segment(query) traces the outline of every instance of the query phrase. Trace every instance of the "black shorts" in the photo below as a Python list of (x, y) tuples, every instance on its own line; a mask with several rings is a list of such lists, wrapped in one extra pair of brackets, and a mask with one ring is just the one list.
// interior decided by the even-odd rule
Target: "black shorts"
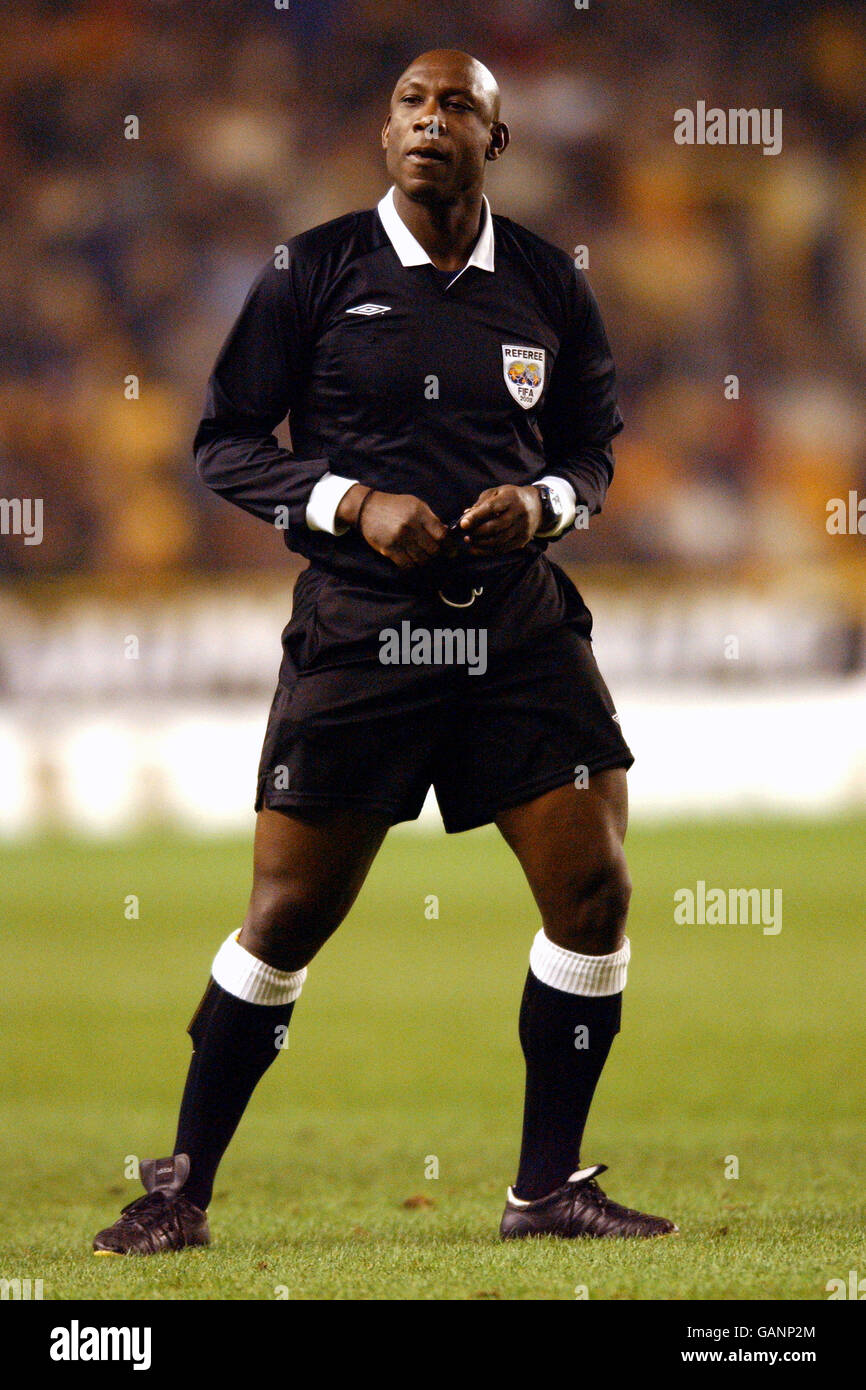
[(500, 811), (608, 767), (630, 767), (633, 760), (591, 649), (591, 616), (567, 575), (540, 553), (485, 579), (469, 607), (454, 608), (436, 594), (386, 590), (310, 567), (296, 581), (293, 616), (284, 632), (280, 678), (270, 712), (259, 770), (256, 810), (312, 807), (357, 808), (384, 814), (391, 823), (416, 819), (432, 784), (447, 832), (456, 833), (491, 822)]

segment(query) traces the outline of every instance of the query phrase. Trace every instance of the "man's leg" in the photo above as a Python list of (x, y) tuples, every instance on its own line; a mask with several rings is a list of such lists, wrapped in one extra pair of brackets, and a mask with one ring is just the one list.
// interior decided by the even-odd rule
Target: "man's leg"
[(258, 813), (255, 838), (253, 883), (248, 911), (239, 934), (225, 942), (214, 963), (214, 974), (190, 1028), (194, 1049), (182, 1102), (174, 1153), (188, 1153), (191, 1166), (184, 1193), (203, 1210), (210, 1201), (216, 1169), (258, 1081), (278, 1054), (310, 961), (350, 911), (389, 826), (385, 819), (353, 811), (278, 812), (266, 809)]
[(510, 1189), (499, 1231), (504, 1238), (549, 1235), (564, 1237), (657, 1237), (677, 1232), (672, 1221), (626, 1208), (609, 1199), (594, 1180), (605, 1164), (580, 1169), (580, 1144), (594, 1091), (620, 1023), (621, 998), (630, 951), (624, 928), (631, 889), (623, 849), (627, 818), (626, 773), (622, 768), (597, 772), (582, 791), (569, 784), (497, 816), (497, 825), (521, 862), (541, 913), (542, 927), (533, 944), (520, 1015), (520, 1036), (526, 1062), (526, 1098), (519, 1170), (514, 1189)]
[(593, 1094), (620, 1022), (621, 999), (629, 953), (625, 925), (631, 887), (623, 847), (627, 821), (626, 771), (616, 768), (593, 774), (584, 790), (569, 784), (499, 814), (496, 824), (521, 863), (541, 913), (542, 927), (533, 945), (520, 1013), (520, 1035), (527, 1073), (522, 1147), (514, 1195), (523, 1200), (537, 1200), (561, 1186), (580, 1166), (580, 1145)]
[(388, 828), (388, 819), (378, 814), (324, 809), (279, 812), (265, 809), (257, 817), (252, 893), (243, 927), (223, 944), (214, 960), (212, 977), (189, 1029), (194, 1049), (181, 1104), (174, 1154), (189, 1157), (141, 1165), (149, 1196), (139, 1200), (115, 1225), (98, 1234), (93, 1245), (98, 1253), (150, 1253), (208, 1241), (207, 1223), (202, 1215), (210, 1202), (216, 1170), (257, 1084), (284, 1044), (290, 1016), (306, 975), (306, 966), (351, 909)]

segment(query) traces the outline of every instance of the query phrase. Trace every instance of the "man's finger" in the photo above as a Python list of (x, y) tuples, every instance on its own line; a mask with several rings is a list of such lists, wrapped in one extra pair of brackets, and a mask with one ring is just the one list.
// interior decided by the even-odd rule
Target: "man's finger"
[(519, 516), (504, 512), (482, 521), (470, 531), (473, 542), (479, 539), (494, 536), (516, 527), (520, 520)]
[(406, 569), (414, 566), (416, 562), (412, 557), (405, 543), (391, 547), (390, 557), (399, 569)]
[(506, 527), (495, 530), (485, 528), (484, 535), (473, 531), (469, 548), (472, 553), (476, 551), (480, 553), (517, 548), (526, 542), (528, 537), (518, 520)]
[(466, 508), (460, 519), (461, 523), (466, 520), (471, 522), (480, 512), (483, 516), (494, 505), (497, 499), (501, 499), (501, 488), (488, 488), (483, 491), (470, 506)]
[(427, 557), (431, 557), (437, 554), (440, 547), (439, 540), (428, 530), (421, 528), (412, 534), (404, 544), (410, 544), (416, 547)]
[(436, 552), (435, 544), (430, 552), (424, 548), (424, 542), (431, 544), (420, 532), (406, 536), (401, 543), (402, 551), (408, 558), (411, 565), (425, 565)]
[(478, 525), (490, 519), (504, 515), (510, 511), (511, 503), (490, 497), (488, 500), (476, 503), (461, 517), (460, 522), (461, 529), (468, 531), (474, 531)]
[(430, 553), (435, 553), (448, 533), (446, 528), (440, 524), (428, 524), (424, 523), (414, 534), (417, 540), (426, 547), (430, 547)]
[(488, 503), (495, 499), (500, 494), (500, 489), (496, 487), (483, 490), (476, 499), (466, 511), (472, 511), (480, 505)]
[(421, 518), (421, 525), (425, 533), (431, 537), (438, 543), (442, 541), (447, 533), (447, 528), (434, 513), (430, 512)]

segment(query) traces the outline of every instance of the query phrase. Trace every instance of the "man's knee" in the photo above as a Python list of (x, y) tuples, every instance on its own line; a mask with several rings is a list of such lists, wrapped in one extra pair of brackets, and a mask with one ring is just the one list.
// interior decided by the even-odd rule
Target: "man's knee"
[(339, 925), (345, 911), (338, 896), (317, 884), (293, 876), (277, 877), (257, 876), (239, 940), (248, 951), (278, 969), (295, 970), (304, 967)]
[(542, 915), (546, 936), (565, 949), (588, 954), (610, 954), (622, 946), (631, 892), (631, 881), (622, 847), (616, 844), (589, 865), (578, 862), (563, 867), (545, 891)]

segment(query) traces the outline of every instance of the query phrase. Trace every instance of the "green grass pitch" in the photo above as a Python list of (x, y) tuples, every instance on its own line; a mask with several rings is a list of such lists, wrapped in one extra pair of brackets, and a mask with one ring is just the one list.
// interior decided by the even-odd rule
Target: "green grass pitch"
[[(518, 1148), (522, 1085), (516, 1014), (537, 914), (516, 862), (491, 828), (458, 837), (393, 831), (350, 918), (314, 964), (292, 1024), (289, 1047), (265, 1077), (221, 1170), (211, 1214), (213, 1247), (146, 1260), (94, 1259), (89, 1240), (141, 1187), (123, 1175), (129, 1156), (160, 1156), (169, 1150), (190, 1044), (183, 1030), (203, 989), (212, 953), (244, 913), (249, 875), (249, 841), (201, 842), (162, 834), (99, 847), (53, 841), (0, 851), (4, 990), (0, 1276), (42, 1279), (45, 1298), (296, 1299), (657, 1299), (825, 1299), (827, 1279), (866, 1272), (863, 1214), (863, 982), (866, 972), (863, 908), (866, 819), (834, 821), (696, 824), (631, 830), (628, 845), (635, 890), (630, 928), (633, 956), (623, 1020), (591, 1117), (582, 1159), (611, 1165), (603, 1183), (615, 1199), (675, 1217), (683, 1234), (657, 1243), (539, 1241), (502, 1245), (495, 1234)], [(783, 888), (783, 931), (770, 937), (757, 926), (676, 926), (672, 894), (700, 879), (709, 885)], [(129, 894), (139, 898), (139, 918), (124, 915)], [(739, 1161), (739, 1178), (724, 1176), (731, 1154)]]

